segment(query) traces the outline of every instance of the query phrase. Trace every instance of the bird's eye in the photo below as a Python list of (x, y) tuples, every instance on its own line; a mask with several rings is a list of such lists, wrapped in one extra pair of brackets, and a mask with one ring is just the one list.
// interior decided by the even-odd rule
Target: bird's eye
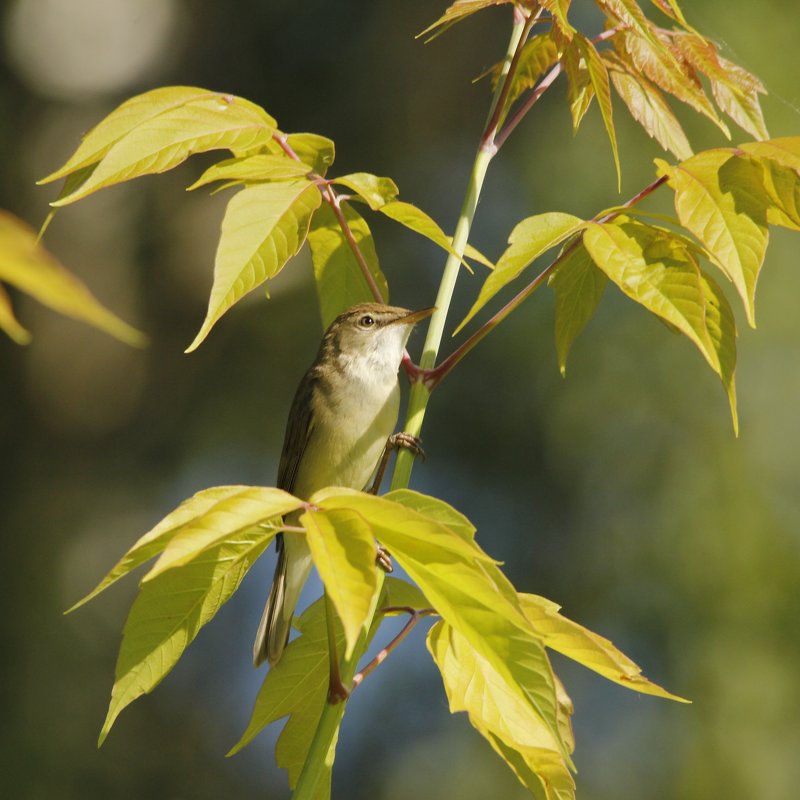
[(361, 327), (367, 328), (372, 326), (375, 322), (374, 318), (369, 315), (364, 315), (359, 320)]

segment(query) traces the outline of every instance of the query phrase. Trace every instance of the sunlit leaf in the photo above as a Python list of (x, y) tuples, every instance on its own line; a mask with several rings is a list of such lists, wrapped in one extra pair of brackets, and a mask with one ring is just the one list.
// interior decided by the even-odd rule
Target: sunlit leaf
[(179, 569), (169, 571), (143, 585), (129, 613), (117, 662), (109, 710), (101, 731), (99, 743), (103, 742), (120, 712), (138, 697), (149, 692), (169, 673), (198, 632), (233, 594), (248, 570), (274, 537), (274, 533), (261, 528), (255, 528), (205, 552), (198, 558)]
[(781, 165), (800, 172), (800, 136), (793, 137), (783, 137), (771, 139), (766, 141), (750, 142), (740, 145), (739, 149), (751, 155), (772, 160)]
[(708, 118), (730, 139), (729, 129), (716, 112), (713, 105), (705, 93), (699, 80), (684, 61), (680, 60), (667, 44), (654, 36), (646, 37), (628, 31), (620, 34), (614, 38), (618, 53), (623, 60), (630, 60), (634, 71), (638, 71), (657, 86), (691, 107)]
[[(507, 683), (487, 659), (481, 656), (465, 638), (444, 621), (440, 621), (429, 630), (427, 642), (428, 648), (442, 675), (451, 713), (467, 712), (472, 725), (485, 736), (512, 767), (524, 785), (528, 785), (527, 776), (520, 776), (515, 762), (520, 758), (535, 776), (533, 785), (545, 790), (541, 768), (545, 763), (549, 767), (560, 763), (560, 774), (571, 784), (569, 772), (559, 752), (552, 747), (552, 739), (549, 731), (516, 687)], [(508, 758), (511, 753), (517, 754), (517, 758)], [(542, 792), (541, 797), (554, 796)]]
[(239, 158), (226, 159), (215, 164), (205, 171), (202, 176), (186, 189), (190, 191), (216, 181), (241, 182), (255, 182), (296, 179), (304, 177), (310, 172), (307, 165), (284, 156), (263, 153)]
[(575, 32), (575, 28), (570, 24), (567, 17), (567, 13), (571, 4), (571, 0), (540, 0), (540, 5), (549, 11), (562, 36), (567, 40), (571, 40)]
[[(558, 50), (551, 34), (541, 34), (532, 37), (523, 46), (511, 83), (506, 100), (506, 108), (510, 107), (519, 97), (522, 93), (534, 87), (538, 81), (558, 60)], [(503, 66), (502, 61), (491, 70), (493, 87), (496, 88)]]
[[(466, 539), (440, 522), (437, 514), (423, 513), (385, 498), (339, 488), (320, 491), (310, 499), (311, 503), (324, 509), (347, 508), (360, 514), (372, 529), (375, 536), (391, 553), (393, 557), (422, 590), (435, 610), (487, 660), (507, 684), (520, 693), (543, 723), (542, 728), (550, 737), (550, 748), (563, 753), (568, 760), (558, 729), (554, 682), (551, 669), (542, 647), (521, 611), (513, 588), (494, 562), (471, 540)], [(442, 503), (431, 497), (430, 503)]]
[(735, 357), (735, 331), (732, 314), (724, 297), (701, 272), (695, 256), (683, 239), (677, 237), (670, 231), (620, 216), (615, 221), (603, 224), (591, 223), (584, 234), (583, 242), (596, 265), (631, 298), (687, 336), (696, 346), (722, 382), (729, 399), (734, 426), (737, 427), (734, 379)]
[(513, 0), (455, 0), (445, 11), (441, 17), (417, 35), (418, 38), (432, 34), (425, 41), (430, 41), (446, 31), (451, 26), (480, 10), (493, 6), (513, 2)]
[(640, 73), (630, 69), (627, 63), (609, 53), (605, 53), (604, 58), (609, 68), (609, 74), (617, 92), (633, 117), (651, 137), (655, 138), (664, 149), (670, 151), (679, 159), (686, 159), (692, 156), (692, 149), (682, 127), (659, 90)]
[(597, 98), (603, 121), (610, 142), (618, 179), (618, 191), (621, 184), (621, 172), (614, 123), (608, 72), (604, 63), (593, 43), (582, 35), (576, 32), (575, 39), (586, 63), (589, 77), (595, 94)]
[(18, 344), (23, 345), (28, 344), (31, 339), (30, 333), (19, 323), (14, 314), (10, 298), (0, 284), (0, 330), (2, 330), (13, 340)]
[(673, 168), (657, 160), (661, 174), (666, 174), (675, 193), (675, 208), (682, 225), (690, 231), (704, 245), (714, 261), (733, 282), (745, 305), (748, 320), (754, 327), (755, 319), (754, 302), (757, 278), (763, 262), (768, 241), (766, 211), (760, 199), (763, 195), (762, 178), (759, 170), (748, 160), (737, 157), (732, 149), (716, 149), (703, 152)]
[(371, 530), (358, 514), (348, 509), (336, 509), (327, 512), (307, 510), (300, 518), (300, 523), (306, 530), (306, 539), (319, 575), (342, 623), (346, 639), (345, 657), (350, 659), (354, 648), (368, 620), (377, 588), (376, 565), (377, 548)]
[(565, 257), (547, 282), (555, 292), (555, 338), (559, 369), (565, 376), (567, 357), (573, 343), (591, 318), (600, 302), (608, 279), (605, 273), (596, 267), (591, 257), (582, 243)]
[[(10, 213), (0, 210), (0, 281), (6, 282), (57, 312), (89, 324), (131, 345), (142, 346), (146, 340), (144, 335), (120, 319), (101, 304), (81, 281), (62, 266), (52, 254), (37, 242), (37, 236), (34, 230)], [(24, 329), (14, 318), (6, 296), (6, 323), (0, 326), (15, 338), (25, 342), (28, 338)]]
[[(322, 204), (313, 217), (308, 236), (312, 259), (323, 328), (327, 328), (339, 313), (357, 303), (374, 301), (373, 295), (350, 245), (334, 213), (328, 204)], [(371, 232), (366, 222), (349, 203), (341, 203), (341, 209), (358, 248), (364, 258), (385, 303), (389, 298), (388, 284), (380, 267)]]
[(764, 202), (767, 206), (766, 216), (768, 223), (786, 227), (793, 230), (800, 230), (800, 175), (794, 170), (765, 159), (758, 162), (762, 172), (763, 187), (766, 197)]
[(582, 57), (577, 42), (573, 42), (563, 51), (562, 62), (567, 77), (568, 99), (573, 125), (573, 131), (577, 130), (594, 97), (594, 88), (585, 61)]
[(168, 89), (156, 91), (158, 96), (150, 103), (152, 92), (132, 99), (126, 113), (114, 116), (125, 109), (125, 103), (92, 131), (66, 165), (42, 181), (47, 182), (98, 162), (96, 167), (74, 191), (53, 202), (53, 206), (62, 206), (84, 197), (99, 189), (144, 175), (163, 172), (176, 166), (194, 153), (217, 149), (241, 150), (266, 145), (275, 129), (275, 123), (262, 109), (240, 98), (194, 89), (200, 96), (192, 97), (190, 87), (177, 87), (177, 94), (171, 95)]
[(566, 618), (559, 613), (560, 607), (551, 601), (537, 595), (520, 594), (520, 601), (524, 612), (546, 646), (563, 654), (608, 679), (625, 687), (636, 691), (682, 702), (688, 701), (667, 691), (645, 678), (636, 664), (613, 645), (609, 640)]
[[(114, 566), (92, 591), (69, 609), (71, 611), (79, 607), (139, 566), (164, 551), (175, 536), (184, 531), (202, 530), (210, 524), (218, 528), (223, 527), (236, 516), (228, 516), (228, 512), (255, 504), (265, 508), (265, 513), (253, 524), (271, 519), (274, 514), (276, 492), (288, 499), (292, 496), (277, 489), (235, 485), (208, 488), (197, 493), (186, 500), (137, 541)], [(295, 499), (298, 507), (302, 505), (301, 501)]]
[[(416, 610), (422, 610), (430, 607), (430, 603), (419, 588), (414, 584), (404, 580), (390, 576), (385, 576), (379, 608), (383, 609), (387, 607), (399, 607), (412, 608)], [(403, 613), (399, 611), (394, 612), (385, 612), (386, 616)]]
[(741, 127), (756, 138), (761, 139), (769, 138), (758, 98), (758, 93), (766, 93), (765, 87), (754, 75), (719, 55), (716, 47), (712, 42), (696, 33), (684, 32), (675, 32), (672, 36), (672, 40), (691, 66), (708, 77), (711, 84), (712, 92), (719, 107)]
[(279, 272), (290, 258), (297, 253), (305, 240), (313, 213), (321, 202), (320, 192), (314, 184), (304, 180), (249, 185), (236, 194), (229, 202), (222, 224), (221, 235), (215, 260), (214, 281), (206, 317), (196, 337), (186, 352), (190, 352), (197, 348), (220, 317), (233, 305), (245, 295)]
[(196, 511), (205, 510), (159, 541), (167, 540), (160, 557), (141, 581), (144, 583), (171, 569), (184, 565), (224, 540), (229, 540), (250, 531), (254, 526), (261, 526), (276, 533), (281, 529), (281, 517), (303, 506), (299, 499), (280, 489), (268, 487), (241, 487), (241, 491), (232, 491), (221, 496), (213, 505), (205, 507), (211, 490), (206, 490), (188, 501)]
[(333, 141), (323, 136), (312, 133), (302, 133), (286, 134), (276, 133), (267, 148), (274, 153), (286, 153), (277, 140), (284, 141), (288, 147), (301, 162), (309, 166), (314, 173), (324, 177), (335, 158), (335, 147)]
[(343, 185), (349, 188), (366, 201), (372, 210), (376, 210), (394, 200), (399, 192), (397, 185), (390, 178), (380, 177), (367, 173), (354, 173), (334, 179), (335, 183)]
[[(451, 255), (458, 256), (452, 245), (451, 237), (447, 236), (438, 224), (426, 213), (412, 204), (402, 201), (392, 201), (380, 206), (377, 210), (391, 219), (435, 243)], [(474, 249), (466, 248), (465, 255), (469, 251), (473, 257), (480, 256)]]
[(427, 517), (438, 521), (463, 538), (470, 540), (474, 539), (476, 529), (466, 517), (451, 506), (427, 495), (408, 489), (396, 489), (385, 494), (384, 498), (411, 508)]
[(498, 261), (494, 271), (490, 273), (483, 285), (477, 299), (457, 330), (461, 329), (497, 292), (520, 275), (525, 268), (546, 251), (564, 241), (580, 230), (585, 223), (575, 216), (559, 212), (548, 212), (527, 218), (515, 226), (509, 238), (509, 246)]
[(490, 733), (487, 737), (495, 750), (506, 762), (521, 782), (531, 793), (535, 800), (575, 800), (575, 782), (558, 754), (536, 748), (512, 748), (500, 738)]

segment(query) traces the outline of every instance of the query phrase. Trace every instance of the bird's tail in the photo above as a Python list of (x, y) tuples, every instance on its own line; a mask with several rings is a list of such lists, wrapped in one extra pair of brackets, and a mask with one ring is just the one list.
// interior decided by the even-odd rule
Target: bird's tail
[(303, 537), (290, 535), (281, 535), (278, 544), (278, 560), (269, 596), (262, 615), (253, 649), (253, 664), (257, 667), (267, 659), (272, 666), (278, 662), (287, 644), (291, 628), (293, 615), (298, 602), (301, 591), (310, 571), (312, 562), (310, 552)]

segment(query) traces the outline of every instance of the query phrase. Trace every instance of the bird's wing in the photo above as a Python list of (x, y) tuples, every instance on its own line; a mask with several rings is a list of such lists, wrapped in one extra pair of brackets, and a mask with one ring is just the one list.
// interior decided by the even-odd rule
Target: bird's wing
[(316, 377), (310, 369), (301, 381), (294, 398), (289, 415), (282, 452), (279, 464), (277, 483), (278, 488), (293, 493), (299, 466), (314, 429), (313, 410), (310, 400)]

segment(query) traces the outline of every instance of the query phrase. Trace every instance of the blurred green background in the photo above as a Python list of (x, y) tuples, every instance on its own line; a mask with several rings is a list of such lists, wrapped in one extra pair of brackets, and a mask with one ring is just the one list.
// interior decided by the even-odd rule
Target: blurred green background
[[(567, 615), (614, 640), (653, 679), (695, 702), (687, 707), (627, 692), (557, 658), (555, 664), (575, 702), (579, 797), (589, 800), (793, 799), (800, 784), (800, 399), (799, 238), (775, 231), (759, 287), (757, 332), (739, 326), (741, 437), (734, 439), (723, 392), (697, 352), (611, 289), (573, 353), (566, 382), (558, 373), (553, 347), (553, 298), (544, 289), (480, 346), (436, 394), (424, 430), (428, 460), (415, 469), (413, 486), (451, 501), (477, 524), (482, 545), (502, 561), (518, 588), (559, 601)], [(224, 198), (183, 191), (210, 161), (203, 156), (166, 175), (109, 190), (58, 213), (45, 241), (113, 309), (151, 335), (151, 346), (139, 352), (17, 297), (18, 314), (35, 335), (27, 349), (0, 340), (0, 526), (2, 545), (0, 772), (3, 798), (33, 799), (288, 797), (284, 774), (273, 765), (273, 729), (232, 760), (222, 757), (243, 731), (262, 676), (250, 666), (250, 648), (274, 564), (269, 553), (157, 691), (126, 710), (100, 752), (94, 747), (108, 699), (122, 623), (136, 587), (131, 578), (73, 616), (61, 616), (136, 538), (193, 491), (221, 483), (273, 484), (285, 418), (296, 383), (314, 354), (320, 332), (308, 254), (303, 252), (281, 278), (227, 315), (196, 354), (182, 355), (203, 318)], [(55, 191), (33, 183), (62, 163), (86, 131), (127, 96), (162, 84), (192, 84), (242, 95), (264, 105), (286, 131), (316, 131), (336, 140), (338, 173), (361, 170), (394, 177), (402, 194), (452, 230), (488, 99), (486, 84), (470, 84), (505, 48), (509, 12), (493, 9), (427, 46), (413, 37), (445, 7), (445, 2), (239, 0), (234, 4), (179, 0), (16, 0), (3, 4), (0, 76), (0, 204), (38, 226)], [(522, 798), (517, 781), (460, 715), (452, 719), (420, 629), (352, 698), (333, 775), (335, 799)], [(491, 168), (472, 241), (495, 259), (518, 219), (547, 209), (589, 215), (618, 201), (610, 150), (595, 108), (574, 141), (560, 83), (520, 128)], [(724, 44), (724, 53), (760, 75), (771, 91), (764, 104), (772, 135), (800, 134), (800, 23), (795, 0), (696, 0), (684, 6), (691, 23)], [(398, 305), (430, 305), (444, 257), (423, 241), (376, 219), (377, 248)], [(651, 180), (658, 149), (617, 107), (625, 199)], [(724, 143), (709, 123), (682, 113), (697, 149)], [(453, 320), (474, 300), (481, 278), (462, 274)], [(575, 0), (572, 16), (589, 30), (599, 29), (598, 14), (587, 0)]]

